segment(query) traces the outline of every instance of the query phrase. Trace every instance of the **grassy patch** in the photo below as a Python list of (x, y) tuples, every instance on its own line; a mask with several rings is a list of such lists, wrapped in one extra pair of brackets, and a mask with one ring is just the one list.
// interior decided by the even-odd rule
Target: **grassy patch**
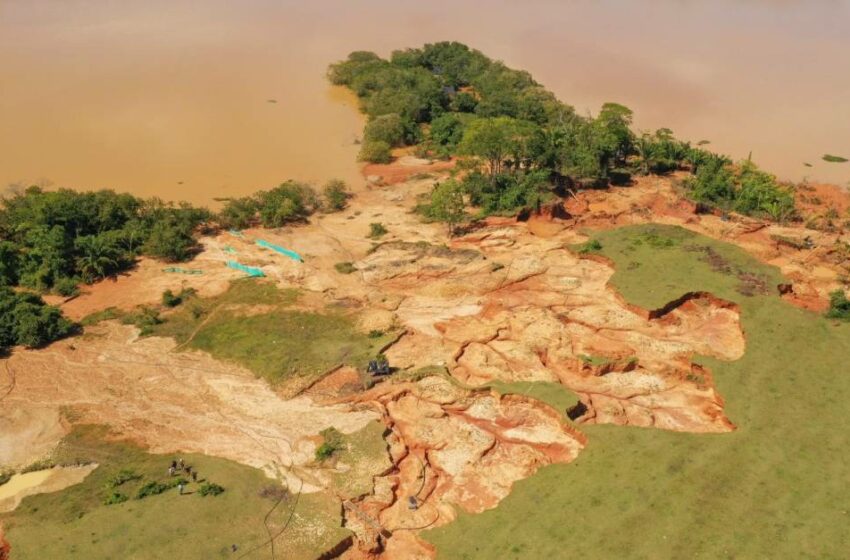
[(598, 253), (603, 247), (601, 243), (597, 239), (592, 239), (585, 243), (577, 246), (576, 248), (580, 254)]
[(372, 239), (378, 239), (382, 237), (388, 233), (387, 228), (381, 223), (370, 223), (370, 231), (368, 237)]
[[(850, 481), (845, 459), (850, 443), (850, 433), (846, 428), (847, 404), (850, 400), (850, 376), (845, 375), (850, 348), (850, 327), (789, 305), (774, 292), (742, 295), (737, 271), (761, 278), (772, 287), (783, 280), (777, 269), (762, 265), (738, 248), (673, 227), (635, 226), (598, 234), (606, 255), (616, 263), (612, 284), (630, 302), (653, 310), (690, 291), (708, 291), (739, 304), (747, 345), (744, 357), (732, 363), (701, 357), (697, 360), (712, 370), (728, 416), (738, 427), (732, 434), (704, 435), (612, 426), (582, 426), (590, 444), (573, 464), (544, 467), (534, 476), (515, 485), (510, 495), (496, 508), (476, 516), (462, 514), (456, 522), (425, 533), (443, 558), (532, 558), (572, 556), (590, 558), (843, 558), (850, 546), (847, 528)], [(682, 241), (661, 251), (645, 243), (635, 246), (634, 241), (651, 232)], [(718, 255), (733, 269), (731, 274), (705, 260), (706, 249)], [(641, 266), (626, 270), (629, 262), (639, 262)]]
[(166, 317), (166, 321), (156, 326), (153, 334), (172, 337), (185, 347), (206, 351), (216, 358), (240, 364), (273, 383), (283, 383), (285, 392), (296, 392), (312, 383), (319, 375), (340, 364), (363, 366), (390, 338), (392, 334), (372, 337), (357, 330), (355, 318), (343, 310), (329, 311), (320, 313), (292, 308), (298, 297), (297, 290), (278, 290), (272, 283), (242, 280), (233, 283), (227, 292), (214, 298), (193, 298)]
[[(261, 490), (273, 483), (258, 470), (225, 460), (192, 454), (181, 456), (200, 473), (198, 483), (189, 482), (182, 497), (166, 472), (173, 456), (155, 455), (127, 443), (104, 443), (102, 428), (79, 428), (65, 439), (56, 453), (56, 462), (97, 462), (100, 466), (81, 483), (59, 492), (27, 497), (13, 513), (0, 515), (17, 560), (65, 558), (232, 558), (231, 545), (236, 544), (241, 554), (259, 546), (251, 557), (264, 557), (269, 554), (268, 539), (264, 518), (276, 503), (261, 496)], [(290, 495), (269, 516), (268, 523), (273, 534), (281, 533), (275, 543), (286, 545), (288, 558), (316, 557), (349, 535), (349, 531), (342, 527), (338, 503), (327, 494)], [(141, 488), (152, 483), (169, 487), (163, 491), (140, 500), (133, 499)], [(203, 498), (200, 491), (204, 484), (213, 487), (212, 479), (227, 489), (219, 496)], [(117, 489), (110, 487), (118, 480), (123, 480)]]
[(386, 428), (381, 422), (373, 421), (360, 430), (349, 435), (341, 435), (339, 447), (335, 454), (337, 470), (332, 477), (335, 493), (344, 499), (350, 499), (370, 493), (373, 488), (373, 477), (386, 471), (393, 465), (390, 460), (384, 435)]
[(92, 313), (83, 318), (80, 323), (83, 327), (95, 325), (103, 321), (117, 319), (121, 318), (125, 313), (115, 307), (111, 307), (104, 310)]
[(513, 382), (509, 383), (500, 381), (495, 381), (486, 386), (501, 394), (515, 394), (530, 397), (547, 404), (562, 413), (566, 410), (575, 405), (579, 400), (577, 395), (559, 383), (553, 382)]

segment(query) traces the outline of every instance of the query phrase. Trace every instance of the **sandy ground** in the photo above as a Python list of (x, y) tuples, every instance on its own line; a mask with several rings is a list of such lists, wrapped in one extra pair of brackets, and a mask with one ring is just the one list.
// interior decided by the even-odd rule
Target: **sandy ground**
[[(786, 296), (797, 305), (819, 310), (848, 269), (838, 246), (848, 238), (840, 229), (825, 231), (770, 224), (751, 219), (695, 214), (693, 206), (677, 198), (673, 178), (641, 178), (631, 187), (581, 193), (567, 201), (563, 210), (525, 221), (492, 218), (462, 237), (448, 240), (444, 225), (422, 223), (411, 211), (418, 196), (432, 188), (434, 177), (416, 177), (427, 164), (404, 157), (394, 165), (365, 171), (386, 177), (362, 187), (344, 212), (315, 216), (309, 225), (204, 237), (204, 252), (182, 268), (202, 271), (198, 276), (164, 272), (165, 266), (146, 259), (126, 275), (88, 287), (83, 295), (62, 305), (74, 319), (107, 308), (159, 303), (163, 290), (193, 287), (206, 297), (220, 293), (241, 274), (224, 266), (227, 259), (258, 267), (281, 287), (300, 287), (304, 301), (319, 306), (335, 303), (359, 311), (363, 330), (400, 327), (405, 333), (387, 352), (392, 364), (406, 374), (423, 367), (443, 366), (454, 380), (432, 375), (418, 381), (386, 382), (364, 393), (352, 368), (339, 369), (297, 398), (286, 400), (243, 368), (222, 363), (201, 352), (177, 352), (171, 339), (137, 337), (135, 329), (109, 321), (88, 329), (85, 335), (38, 350), (18, 350), (1, 364), (0, 465), (21, 466), (48, 453), (73, 423), (99, 423), (158, 452), (196, 452), (233, 459), (314, 491), (329, 487), (328, 473), (311, 465), (319, 431), (330, 426), (349, 434), (377, 417), (387, 425), (392, 470), (375, 474), (374, 493), (344, 504), (346, 522), (358, 536), (347, 557), (423, 558), (434, 553), (416, 534), (417, 530), (451, 521), (458, 509), (474, 513), (496, 506), (516, 482), (545, 464), (572, 461), (586, 444), (585, 436), (564, 420), (564, 413), (530, 399), (500, 396), (474, 387), (496, 380), (559, 382), (578, 394), (584, 409), (576, 423), (609, 423), (694, 432), (724, 432), (734, 429), (734, 419), (726, 418), (710, 372), (692, 363), (695, 353), (732, 361), (742, 356), (746, 345), (735, 306), (708, 295), (696, 295), (655, 314), (629, 306), (607, 284), (614, 269), (602, 260), (579, 257), (564, 247), (583, 240), (583, 227), (609, 227), (650, 221), (674, 224), (739, 245), (763, 261), (778, 265), (794, 283)], [(301, 263), (256, 245), (259, 238), (292, 249), (304, 257)], [(369, 223), (382, 222), (389, 232), (379, 240), (368, 239)], [(810, 239), (810, 248), (798, 249), (776, 239)], [(355, 272), (341, 275), (334, 264), (352, 262)]]
[[(311, 436), (332, 425), (346, 434), (359, 429), (377, 416), (369, 411), (352, 411), (349, 406), (318, 406), (306, 397), (284, 401), (262, 380), (242, 368), (218, 362), (203, 353), (175, 353), (172, 339), (154, 338), (136, 339), (135, 328), (107, 322), (89, 330), (84, 338), (58, 342), (43, 350), (16, 352), (7, 363), (17, 378), (15, 390), (6, 397), (4, 411), (30, 409), (30, 402), (37, 402), (42, 410), (61, 410), (75, 422), (108, 425), (117, 436), (135, 440), (158, 452), (197, 452), (226, 458), (266, 470), (269, 474), (303, 478), (307, 492), (325, 484), (298, 469), (312, 462), (316, 445)], [(30, 457), (0, 455), (0, 464), (20, 466), (38, 457), (47, 437), (37, 430), (45, 421), (36, 416), (30, 423), (22, 421), (18, 434), (9, 434), (6, 449), (31, 449)], [(29, 446), (35, 432), (38, 436), (39, 448)]]

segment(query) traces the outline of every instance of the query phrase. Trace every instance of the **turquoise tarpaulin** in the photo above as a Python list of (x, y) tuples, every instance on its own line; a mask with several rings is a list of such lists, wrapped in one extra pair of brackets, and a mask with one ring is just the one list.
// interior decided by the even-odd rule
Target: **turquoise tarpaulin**
[(246, 273), (252, 277), (264, 277), (265, 275), (261, 269), (244, 265), (235, 261), (230, 260), (225, 263), (229, 267)]
[(299, 262), (303, 262), (303, 260), (300, 255), (299, 255), (293, 251), (284, 248), (270, 243), (264, 240), (257, 240), (256, 243), (259, 246), (271, 249), (288, 257)]

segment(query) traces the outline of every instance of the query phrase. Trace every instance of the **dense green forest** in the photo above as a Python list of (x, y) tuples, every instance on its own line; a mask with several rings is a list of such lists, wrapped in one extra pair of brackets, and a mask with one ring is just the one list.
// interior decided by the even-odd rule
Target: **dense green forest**
[(140, 254), (173, 261), (186, 259), (195, 253), (196, 242), (193, 235), (197, 226), (210, 217), (210, 212), (183, 204), (175, 206), (158, 200), (144, 201), (128, 194), (117, 194), (111, 191), (80, 192), (64, 189), (49, 192), (33, 186), (25, 191), (2, 200), (0, 207), (0, 353), (17, 344), (33, 347), (41, 346), (71, 333), (76, 326), (63, 317), (59, 309), (45, 304), (41, 297), (25, 290), (75, 295), (81, 282), (90, 283), (129, 268)]
[(23, 192), (3, 200), (0, 212), (0, 286), (21, 286), (42, 292), (53, 291), (65, 295), (72, 295), (81, 281), (89, 283), (129, 268), (137, 256), (144, 255), (171, 261), (185, 260), (193, 254), (196, 244), (193, 234), (197, 226), (210, 218), (210, 212), (186, 204), (174, 205), (165, 203), (157, 199), (143, 200), (128, 194), (118, 194), (111, 191), (81, 192), (65, 189), (48, 191), (32, 187)]
[[(632, 130), (632, 110), (615, 103), (605, 103), (596, 116), (582, 116), (534, 80), (529, 73), (510, 68), (459, 42), (440, 42), (417, 49), (395, 50), (388, 61), (371, 52), (357, 51), (329, 68), (328, 77), (334, 84), (347, 86), (358, 96), (367, 119), (360, 157), (363, 161), (390, 162), (392, 148), (415, 145), (420, 155), (440, 158), (459, 157), (462, 179), (450, 185), (483, 215), (515, 212), (524, 208), (534, 208), (568, 188), (628, 183), (633, 174), (661, 174), (689, 169), (695, 177), (684, 185), (693, 199), (709, 206), (782, 220), (794, 217), (794, 199), (789, 189), (748, 161), (735, 164), (728, 158), (675, 138), (669, 129), (637, 133)], [(451, 198), (444, 188), (435, 194), (437, 205)], [(438, 217), (444, 214), (442, 206), (426, 212)]]

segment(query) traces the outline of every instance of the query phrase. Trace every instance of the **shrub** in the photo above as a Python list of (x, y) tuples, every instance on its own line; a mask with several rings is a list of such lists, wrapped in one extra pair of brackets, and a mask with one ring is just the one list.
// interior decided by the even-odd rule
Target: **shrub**
[(381, 141), (369, 141), (363, 143), (360, 152), (358, 156), (358, 160), (367, 162), (384, 164), (392, 161), (391, 147), (388, 143)]
[(206, 482), (201, 485), (198, 491), (199, 495), (204, 497), (209, 496), (215, 496), (219, 495), (225, 491), (223, 487), (217, 484), (210, 482)]
[(9, 481), (14, 474), (13, 472), (9, 471), (0, 471), (0, 486), (1, 486)]
[(357, 270), (353, 263), (347, 261), (345, 262), (339, 262), (334, 265), (336, 271), (342, 274), (351, 274)]
[(834, 291), (830, 295), (830, 306), (826, 314), (827, 318), (837, 319), (845, 321), (850, 321), (850, 300), (848, 300), (844, 291), (839, 289)]
[(219, 221), (226, 227), (233, 228), (244, 228), (259, 224), (269, 228), (282, 226), (294, 222), (303, 222), (320, 207), (320, 201), (314, 190), (309, 185), (293, 181), (288, 181), (268, 191), (260, 191), (252, 196), (229, 200), (218, 214)]
[(343, 436), (339, 431), (332, 427), (322, 430), (321, 434), (324, 439), (323, 443), (318, 447), (315, 453), (316, 460), (320, 462), (326, 460), (343, 447)]
[(402, 145), (405, 137), (405, 126), (400, 115), (396, 114), (384, 114), (376, 117), (368, 121), (364, 129), (364, 140), (366, 143), (373, 142), (382, 142), (392, 147)]
[(163, 292), (162, 297), (162, 302), (164, 306), (173, 308), (181, 304), (182, 300), (179, 296), (175, 295), (169, 288)]
[(56, 293), (65, 297), (70, 297), (79, 295), (80, 291), (78, 286), (79, 282), (78, 278), (66, 277), (62, 277), (55, 282), (53, 288)]
[(380, 330), (372, 330), (368, 333), (368, 337), (374, 339), (382, 337), (384, 334), (384, 332)]
[(347, 202), (351, 195), (347, 190), (345, 182), (339, 179), (335, 179), (328, 182), (324, 188), (325, 208), (330, 212), (335, 212), (343, 210), (347, 206)]
[(115, 488), (128, 482), (141, 479), (141, 475), (130, 469), (123, 469), (107, 480), (107, 488)]
[(586, 254), (601, 251), (603, 247), (601, 243), (597, 240), (593, 239), (580, 246), (578, 253), (582, 254)]
[(168, 490), (171, 486), (156, 481), (152, 481), (145, 484), (138, 490), (135, 499), (143, 499), (147, 497), (160, 494)]
[(121, 320), (123, 324), (130, 324), (139, 328), (141, 336), (146, 336), (152, 334), (156, 325), (162, 324), (162, 321), (157, 310), (152, 308), (143, 306), (133, 313), (123, 316)]
[(224, 227), (231, 228), (241, 229), (250, 227), (257, 219), (259, 208), (259, 203), (256, 197), (249, 196), (230, 200), (222, 208), (218, 215), (219, 220)]
[(17, 292), (7, 287), (0, 287), (0, 353), (4, 352), (11, 347), (18, 344), (34, 348), (40, 347), (75, 332), (78, 326), (66, 319), (58, 308), (46, 305), (40, 296), (27, 292)]
[(185, 224), (181, 224), (174, 220), (166, 220), (154, 224), (147, 241), (143, 246), (143, 251), (146, 255), (171, 262), (178, 262), (188, 260), (194, 253), (197, 245), (192, 234), (192, 228)]
[(127, 495), (117, 491), (112, 493), (104, 500), (103, 504), (107, 506), (112, 505), (119, 504), (125, 502), (129, 499)]
[(370, 223), (370, 232), (368, 236), (369, 238), (376, 239), (381, 237), (387, 234), (388, 232), (387, 228), (381, 223)]

